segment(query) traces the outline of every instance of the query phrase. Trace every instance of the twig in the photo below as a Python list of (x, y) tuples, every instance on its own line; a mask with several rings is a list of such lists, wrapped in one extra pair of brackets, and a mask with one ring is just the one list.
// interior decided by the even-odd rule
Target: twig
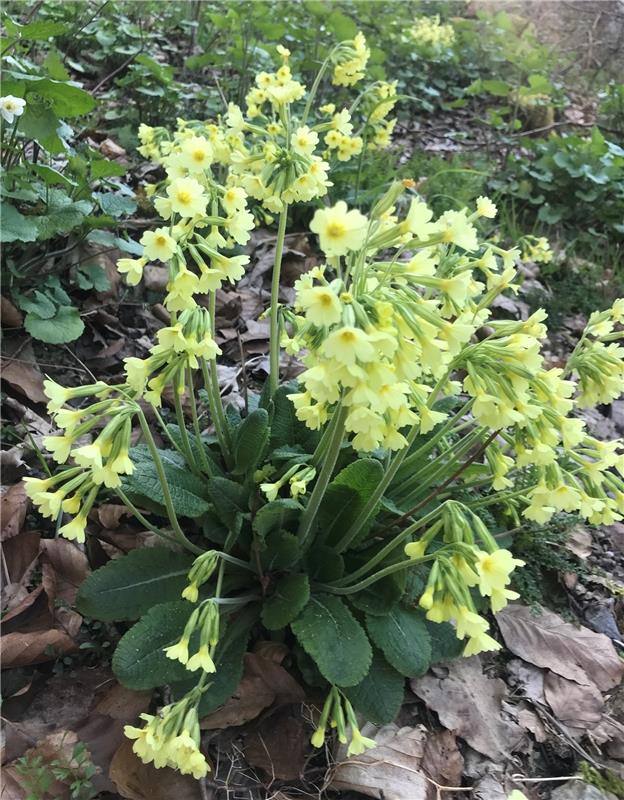
[(131, 55), (117, 68), (112, 72), (106, 76), (91, 90), (91, 94), (95, 95), (98, 90), (110, 80), (127, 67), (137, 56), (143, 52), (143, 44), (141, 48)]

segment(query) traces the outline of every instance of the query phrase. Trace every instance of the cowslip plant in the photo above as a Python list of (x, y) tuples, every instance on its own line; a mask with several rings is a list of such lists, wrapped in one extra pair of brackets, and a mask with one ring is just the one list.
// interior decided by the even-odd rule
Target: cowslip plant
[[(523, 563), (496, 542), (509, 529), (548, 522), (557, 511), (577, 512), (593, 523), (610, 523), (624, 514), (624, 461), (620, 442), (601, 442), (588, 435), (576, 409), (614, 399), (624, 388), (624, 349), (619, 345), (624, 299), (594, 315), (565, 368), (549, 368), (541, 353), (545, 314), (540, 310), (522, 322), (496, 320), (490, 306), (502, 291), (513, 289), (518, 248), (504, 249), (480, 232), (497, 214), (488, 197), (478, 197), (475, 210), (447, 211), (436, 219), (409, 181), (395, 181), (366, 214), (340, 200), (316, 210), (310, 224), (325, 258), (296, 282), (293, 307), (279, 305), (280, 262), (290, 205), (324, 196), (329, 183), (335, 115), (345, 125), (350, 112), (332, 110), (331, 122), (308, 123), (322, 74), (309, 93), (293, 78), (282, 48), (283, 67), (256, 82), (265, 94), (248, 97), (252, 117), (233, 106), (217, 123), (181, 123), (172, 138), (165, 130), (142, 131), (147, 156), (162, 161), (167, 177), (150, 191), (163, 222), (143, 236), (144, 256), (118, 265), (131, 284), (138, 283), (148, 259), (166, 262), (170, 273), (165, 304), (172, 317), (146, 359), (126, 359), (126, 382), (66, 388), (47, 380), (49, 410), (64, 434), (47, 438), (46, 445), (62, 468), (49, 479), (27, 479), (27, 492), (45, 516), (70, 515), (59, 533), (82, 543), (90, 510), (100, 493), (113, 492), (146, 528), (163, 538), (165, 546), (137, 549), (94, 572), (81, 588), (78, 605), (91, 619), (137, 621), (120, 640), (112, 665), (120, 681), (132, 689), (170, 686), (172, 699), (157, 715), (143, 714), (144, 726), (125, 730), (142, 760), (202, 777), (209, 767), (200, 747), (199, 720), (227, 700), (238, 684), (249, 639), (271, 630), (290, 644), (303, 679), (328, 691), (311, 740), (319, 748), (331, 728), (354, 755), (375, 744), (360, 733), (360, 718), (386, 723), (399, 713), (405, 678), (423, 674), (433, 662), (500, 648), (485, 617), (519, 596), (509, 588), (512, 571)], [(221, 403), (216, 370), (219, 352), (214, 333), (215, 290), (240, 278), (249, 259), (233, 248), (246, 242), (255, 219), (255, 215), (279, 214), (271, 300), (271, 375), (244, 418)], [(363, 78), (366, 45), (360, 37), (333, 50), (324, 66), (340, 86)], [(298, 354), (305, 367), (296, 384), (279, 385), (279, 347)], [(205, 433), (196, 383), (203, 380), (214, 436)], [(177, 424), (167, 424), (159, 408), (166, 388), (175, 408)], [(187, 426), (180, 397), (186, 392), (191, 423)], [(141, 439), (131, 447), (131, 432), (138, 423)], [(314, 154), (324, 132), (326, 150)]]

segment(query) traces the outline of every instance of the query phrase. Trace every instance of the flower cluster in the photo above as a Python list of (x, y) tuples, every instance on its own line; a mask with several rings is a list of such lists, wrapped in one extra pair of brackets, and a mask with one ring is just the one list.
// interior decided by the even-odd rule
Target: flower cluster
[(500, 611), (510, 599), (517, 599), (519, 595), (507, 588), (513, 570), (525, 563), (514, 558), (508, 550), (498, 548), (488, 529), (478, 515), (462, 504), (455, 501), (446, 501), (441, 517), (420, 540), (405, 545), (405, 553), (411, 558), (422, 558), (440, 531), (445, 545), (438, 551), (425, 588), (419, 602), (429, 620), (439, 623), (453, 620), (458, 639), (468, 639), (463, 653), (466, 657), (483, 651), (500, 649), (500, 644), (488, 634), (488, 622), (477, 612), (470, 588), (476, 586), (481, 596), (486, 599), (493, 613)]
[(203, 777), (211, 770), (205, 757), (200, 750), (200, 729), (197, 708), (198, 692), (192, 692), (180, 701), (162, 708), (158, 716), (142, 713), (139, 717), (147, 724), (141, 728), (129, 725), (124, 726), (124, 733), (129, 739), (134, 740), (133, 750), (143, 763), (153, 763), (156, 768), (170, 767), (178, 770), (184, 774), (191, 774), (196, 780)]
[[(377, 746), (375, 741), (362, 735), (357, 720), (353, 707), (345, 695), (337, 687), (332, 686), (324, 704), (316, 729), (311, 738), (312, 746), (319, 748), (323, 746), (328, 725), (337, 731), (338, 739), (341, 744), (348, 744), (347, 756), (362, 754), (366, 749), (373, 748)], [(350, 729), (350, 735), (346, 732)]]
[(431, 16), (423, 16), (416, 19), (415, 23), (410, 30), (410, 34), (417, 47), (426, 51), (436, 53), (452, 47), (455, 41), (455, 32), (452, 25), (441, 23), (439, 15), (433, 15)]
[(520, 240), (521, 252), (521, 257), (522, 261), (527, 262), (531, 261), (537, 263), (550, 263), (553, 258), (553, 253), (546, 237), (538, 237), (527, 235)]

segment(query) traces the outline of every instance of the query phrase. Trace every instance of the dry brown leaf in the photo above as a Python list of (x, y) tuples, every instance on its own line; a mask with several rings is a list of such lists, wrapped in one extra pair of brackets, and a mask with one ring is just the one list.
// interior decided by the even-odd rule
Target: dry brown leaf
[(420, 768), (424, 752), (426, 735), (421, 729), (408, 727), (399, 728), (393, 724), (382, 727), (375, 735), (373, 725), (367, 724), (362, 729), (363, 735), (376, 739), (377, 747), (366, 751), (361, 755), (342, 760), (334, 768), (329, 785), (333, 790), (356, 791), (371, 797), (386, 800), (428, 800), (428, 790), (431, 785)]
[(520, 659), (515, 658), (509, 661), (506, 666), (510, 684), (523, 696), (537, 703), (545, 704), (544, 689), (544, 671), (535, 666)]
[[(458, 747), (456, 737), (451, 731), (445, 730), (428, 736), (425, 745), (422, 763), (423, 771), (439, 785), (452, 786), (460, 786), (462, 782), (464, 759)], [(435, 800), (435, 788), (431, 786), (429, 792), (430, 800)]]
[(568, 680), (548, 670), (544, 680), (545, 697), (555, 716), (565, 724), (577, 728), (592, 728), (601, 720), (604, 708), (604, 701), (598, 688), (591, 682), (581, 685), (573, 681)]
[(528, 606), (510, 605), (498, 614), (496, 618), (507, 647), (515, 654), (537, 666), (547, 668), (559, 675), (583, 685), (595, 684), (602, 692), (619, 685), (624, 673), (624, 663), (620, 660), (610, 639), (605, 635), (596, 633), (582, 626), (576, 627), (566, 622), (558, 615), (546, 609), (536, 616)]
[(483, 673), (481, 661), (478, 656), (453, 661), (442, 667), (434, 667), (431, 673), (410, 682), (411, 688), (427, 705), (438, 713), (441, 723), (448, 729), (453, 731), (479, 752), (495, 760), (509, 756), (511, 752), (521, 747), (525, 738), (523, 730), (515, 723), (503, 717), (502, 701), (506, 698), (508, 691), (506, 684), (502, 680), (489, 678)]
[(40, 533), (36, 531), (27, 531), (23, 530), (20, 535), (2, 543), (2, 555), (11, 582), (27, 582), (31, 569), (39, 555), (40, 547)]
[(13, 303), (4, 296), (0, 296), (0, 318), (3, 327), (16, 328), (23, 326), (23, 314), (17, 309)]
[(542, 722), (536, 713), (530, 709), (525, 707), (523, 708), (518, 708), (516, 715), (519, 724), (531, 733), (532, 733), (537, 742), (542, 743), (547, 740), (547, 732)]
[(76, 650), (77, 646), (73, 640), (66, 632), (54, 628), (48, 630), (23, 633), (11, 633), (3, 635), (0, 641), (0, 658), (4, 668), (30, 665), (55, 660), (60, 654), (65, 655)]
[(283, 709), (265, 718), (260, 725), (246, 737), (244, 752), (246, 760), (253, 766), (262, 769), (270, 779), (291, 780), (300, 779), (306, 762), (306, 756), (309, 749), (309, 735), (305, 728), (299, 705), (289, 709)]
[(204, 718), (201, 722), (201, 728), (211, 730), (241, 725), (257, 717), (262, 711), (275, 703), (279, 705), (302, 702), (305, 698), (305, 692), (293, 677), (282, 666), (255, 653), (246, 653), (245, 658), (245, 666), (243, 678), (232, 696), (223, 707)]
[(0, 515), (1, 519), (0, 540), (3, 542), (17, 535), (21, 531), (26, 515), (29, 501), (25, 491), (25, 486), (23, 482), (19, 483), (9, 487), (2, 493)]
[(120, 795), (127, 800), (192, 800), (200, 800), (199, 783), (191, 776), (182, 774), (170, 768), (157, 769), (151, 764), (143, 764), (132, 750), (132, 743), (125, 738), (113, 757), (110, 767), (110, 778), (116, 786)]
[(104, 504), (98, 508), (97, 513), (98, 519), (102, 526), (107, 529), (118, 529), (122, 517), (131, 515), (131, 513), (124, 505), (114, 504)]
[(132, 690), (118, 684), (115, 684), (93, 709), (93, 712), (105, 715), (117, 720), (126, 721), (133, 719), (146, 710), (149, 705), (152, 692), (148, 691), (138, 691)]
[(22, 785), (22, 781), (21, 777), (15, 768), (11, 766), (5, 766), (2, 770), (2, 780), (0, 786), (0, 800), (24, 800), (27, 796), (27, 791)]
[[(26, 751), (25, 756), (31, 759), (41, 758), (43, 762), (48, 764), (53, 761), (57, 761), (61, 765), (70, 769), (76, 765), (73, 755), (74, 749), (78, 743), (78, 738), (74, 732), (66, 730), (58, 730), (46, 736), (33, 748)], [(69, 781), (53, 780), (45, 795), (45, 800), (69, 800), (71, 792)]]
[(3, 352), (0, 360), (1, 374), (2, 379), (18, 390), (19, 393), (36, 403), (47, 403), (47, 398), (43, 391), (43, 375), (37, 363), (31, 343), (28, 339), (16, 340), (3, 342)]
[(62, 538), (46, 539), (41, 541), (41, 548), (44, 565), (49, 565), (54, 571), (57, 577), (57, 592), (55, 597), (69, 604), (73, 604), (80, 586), (89, 572), (88, 560), (84, 552), (72, 542)]
[(121, 158), (127, 154), (125, 149), (110, 138), (106, 138), (100, 143), (99, 148), (100, 152), (107, 158), (114, 159), (112, 160)]
[(569, 533), (565, 545), (568, 550), (569, 550), (581, 560), (586, 560), (591, 554), (592, 537), (590, 531), (582, 525), (576, 525)]

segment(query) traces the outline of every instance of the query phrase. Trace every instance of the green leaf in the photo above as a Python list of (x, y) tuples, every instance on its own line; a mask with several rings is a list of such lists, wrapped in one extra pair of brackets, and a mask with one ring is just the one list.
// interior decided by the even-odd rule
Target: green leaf
[(65, 24), (49, 20), (44, 20), (32, 22), (24, 25), (20, 25), (12, 20), (5, 19), (3, 21), (12, 37), (18, 35), (20, 39), (29, 41), (46, 40), (53, 36), (61, 35), (67, 31)]
[(15, 241), (28, 242), (36, 241), (38, 234), (38, 218), (24, 215), (19, 212), (15, 207), (8, 203), (3, 202), (0, 207), (0, 217), (1, 221), (0, 230), (0, 242), (7, 243)]
[(39, 228), (38, 239), (47, 240), (59, 234), (68, 232), (75, 228), (80, 226), (84, 219), (91, 209), (91, 205), (87, 200), (75, 201), (62, 189), (50, 189), (48, 196), (48, 202), (45, 214), (37, 218)]
[(265, 549), (260, 552), (261, 561), (264, 569), (268, 571), (276, 571), (293, 567), (299, 561), (301, 554), (301, 550), (298, 537), (294, 534), (284, 531), (275, 531), (267, 536)]
[(258, 613), (257, 606), (248, 606), (238, 613), (236, 618), (228, 624), (224, 638), (219, 644), (216, 655), (216, 672), (209, 682), (209, 687), (203, 695), (199, 707), (200, 717), (210, 713), (222, 705), (235, 691), (243, 675), (243, 658), (246, 651), (251, 627), (257, 619)]
[(111, 288), (111, 284), (105, 270), (97, 264), (92, 263), (82, 265), (77, 269), (76, 276), (76, 280), (80, 288), (85, 290), (92, 289), (99, 292), (106, 291)]
[(43, 179), (44, 183), (49, 186), (60, 185), (69, 190), (75, 188), (77, 184), (73, 181), (64, 176), (61, 172), (51, 167), (40, 164), (32, 164), (31, 167), (36, 174)]
[(3, 82), (3, 93), (25, 97), (28, 104), (30, 100), (30, 95), (34, 94), (44, 98), (50, 102), (50, 107), (59, 118), (70, 118), (80, 116), (94, 109), (97, 101), (88, 93), (73, 83), (53, 80), (49, 78), (7, 70)]
[(405, 579), (405, 572), (394, 575), (390, 575), (376, 582), (366, 589), (350, 596), (349, 599), (354, 607), (374, 616), (384, 616), (392, 611), (404, 593)]
[(237, 514), (248, 512), (248, 495), (244, 487), (237, 483), (226, 478), (218, 477), (214, 477), (209, 480), (207, 484), (207, 492), (217, 515), (223, 524), (231, 530), (234, 526)]
[(334, 549), (326, 545), (316, 543), (308, 552), (305, 559), (306, 569), (311, 579), (323, 583), (329, 583), (343, 577), (345, 569), (344, 558)]
[(152, 607), (120, 640), (112, 661), (113, 672), (120, 682), (128, 688), (138, 690), (149, 689), (187, 679), (189, 674), (184, 665), (167, 657), (162, 649), (177, 642), (180, 638), (193, 608), (188, 602), (182, 600), (160, 604)]
[[(186, 469), (164, 461), (163, 467), (169, 488), (174, 508), (178, 515), (192, 518), (199, 517), (209, 509), (209, 503), (203, 496), (206, 490), (206, 483)], [(135, 492), (159, 503), (164, 507), (164, 495), (155, 465), (150, 459), (136, 463), (134, 472), (126, 481)]]
[(312, 596), (300, 616), (290, 625), (301, 645), (316, 663), (321, 673), (330, 683), (340, 686), (353, 686), (360, 682), (368, 671), (372, 657), (371, 647), (364, 631), (340, 598), (329, 593)]
[(310, 598), (310, 590), (308, 578), (305, 574), (291, 574), (280, 579), (275, 587), (273, 594), (264, 602), (261, 617), (264, 626), (270, 630), (277, 630), (283, 628), (295, 619), (305, 606)]
[[(366, 458), (356, 460), (343, 469), (329, 485), (323, 498), (318, 514), (319, 526), (321, 533), (329, 544), (336, 543), (354, 523), (368, 502), (371, 495), (383, 477), (384, 472), (381, 462), (376, 459)], [(366, 532), (366, 527), (358, 537), (358, 542)]]
[(344, 688), (344, 693), (354, 707), (366, 720), (376, 724), (386, 724), (392, 722), (397, 716), (403, 703), (405, 678), (390, 665), (378, 649), (374, 648), (371, 666), (369, 671), (363, 680), (355, 686)]
[(19, 308), (26, 313), (33, 313), (42, 319), (50, 319), (56, 314), (57, 306), (48, 295), (35, 289), (33, 294), (28, 295), (15, 292), (13, 297)]
[(425, 619), (425, 623), (431, 640), (431, 663), (434, 664), (441, 662), (453, 660), (461, 655), (465, 643), (457, 638), (455, 629), (449, 622), (439, 623), (435, 623)]
[(136, 210), (137, 204), (134, 199), (120, 192), (94, 192), (93, 196), (97, 201), (103, 213), (107, 214), (115, 218), (131, 214)]
[(58, 49), (50, 49), (44, 59), (43, 66), (47, 71), (50, 78), (62, 81), (66, 81), (70, 79), (70, 75), (64, 65), (61, 54)]
[(94, 179), (99, 179), (109, 177), (116, 177), (124, 175), (128, 169), (118, 162), (103, 158), (95, 158), (90, 165), (91, 177)]
[(136, 620), (157, 604), (180, 599), (180, 595), (188, 582), (187, 574), (193, 562), (193, 557), (184, 553), (180, 553), (161, 547), (137, 548), (118, 559), (114, 559), (88, 576), (81, 585), (77, 599), (77, 606), (81, 613), (91, 618), (104, 621)]
[(380, 648), (391, 665), (404, 676), (413, 678), (425, 673), (431, 663), (431, 640), (422, 615), (418, 610), (407, 608), (403, 606), (396, 606), (387, 616), (383, 617), (370, 615), (366, 615), (366, 623), (368, 632), (375, 645)]
[(234, 450), (235, 462), (234, 474), (241, 474), (252, 471), (256, 466), (262, 457), (269, 437), (268, 412), (264, 409), (259, 408), (248, 415), (238, 428)]
[(281, 529), (287, 528), (297, 521), (302, 511), (302, 507), (299, 502), (291, 498), (280, 498), (266, 504), (259, 509), (254, 518), (253, 525), (254, 530), (262, 541), (269, 533)]
[[(199, 439), (192, 433), (187, 431), (188, 438), (193, 455), (200, 465), (202, 462), (202, 457), (205, 456), (214, 474), (219, 475), (223, 475), (223, 470), (220, 465), (216, 462), (208, 444), (201, 439)], [(167, 424), (167, 430), (171, 437), (180, 448), (183, 446), (182, 437), (179, 426), (174, 424)]]
[(81, 335), (85, 327), (77, 309), (70, 306), (60, 306), (52, 318), (43, 318), (32, 312), (26, 315), (24, 326), (27, 332), (36, 339), (51, 344), (61, 344), (73, 341)]
[(338, 40), (346, 40), (354, 38), (358, 31), (358, 26), (351, 18), (340, 11), (335, 10), (326, 18), (325, 23), (328, 30), (335, 34)]

